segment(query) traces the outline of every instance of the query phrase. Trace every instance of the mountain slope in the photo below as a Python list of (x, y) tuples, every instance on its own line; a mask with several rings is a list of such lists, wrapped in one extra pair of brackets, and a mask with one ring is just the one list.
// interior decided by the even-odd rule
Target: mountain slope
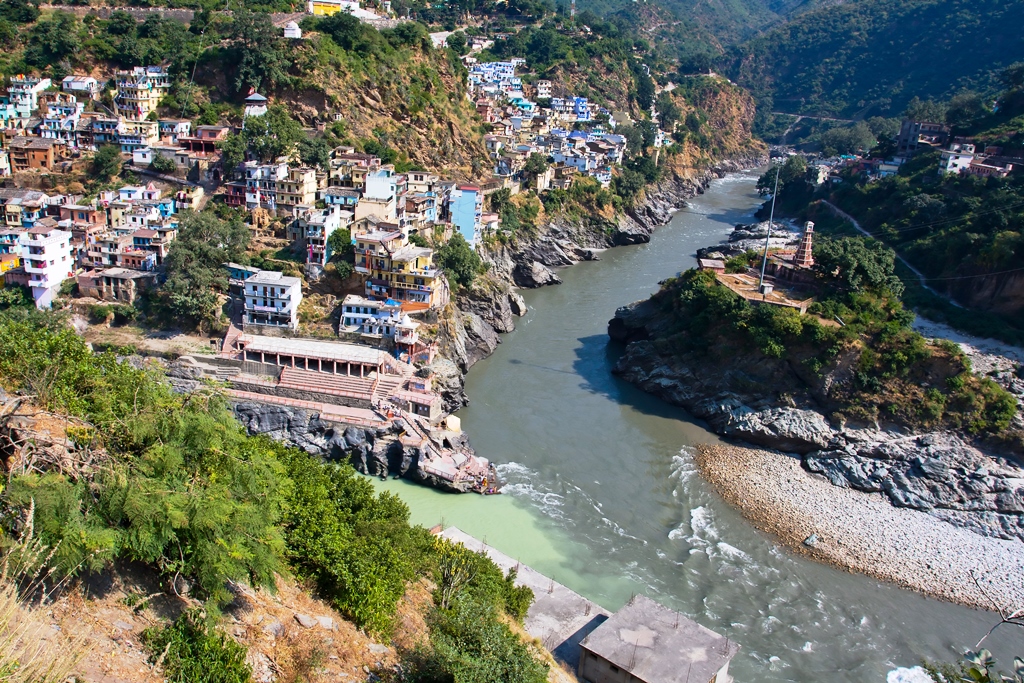
[(1024, 38), (1021, 31), (1024, 0), (860, 0), (814, 9), (742, 45), (735, 54), (731, 66), (731, 78), (752, 91), (762, 105), (786, 112), (858, 116), (899, 113), (913, 96), (941, 98), (967, 87), (992, 95), (996, 88), (995, 75), (1001, 68), (1024, 57)]

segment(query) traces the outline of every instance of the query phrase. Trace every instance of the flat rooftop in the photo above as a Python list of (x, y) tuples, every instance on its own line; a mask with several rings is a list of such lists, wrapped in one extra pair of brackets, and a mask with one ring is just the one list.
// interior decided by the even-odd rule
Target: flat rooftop
[(291, 355), (376, 366), (381, 364), (384, 352), (369, 347), (339, 342), (331, 342), (308, 339), (301, 339), (252, 335), (242, 335), (239, 341), (246, 351), (260, 352), (274, 354)]
[(581, 647), (630, 672), (633, 677), (649, 683), (703, 683), (711, 680), (723, 666), (727, 665), (740, 649), (738, 644), (704, 627), (682, 615), (644, 596), (635, 596), (632, 600), (590, 633), (581, 643)]

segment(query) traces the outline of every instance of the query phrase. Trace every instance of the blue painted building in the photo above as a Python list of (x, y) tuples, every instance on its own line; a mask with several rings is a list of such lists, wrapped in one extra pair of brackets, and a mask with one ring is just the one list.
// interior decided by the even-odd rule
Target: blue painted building
[(475, 246), (479, 236), (480, 220), (482, 215), (483, 193), (479, 187), (470, 185), (460, 185), (453, 190), (449, 199), (451, 222), (470, 245)]

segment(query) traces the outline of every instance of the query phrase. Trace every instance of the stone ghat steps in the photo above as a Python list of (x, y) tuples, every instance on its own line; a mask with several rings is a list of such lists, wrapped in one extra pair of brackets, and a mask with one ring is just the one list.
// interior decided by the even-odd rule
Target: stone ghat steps
[(343, 375), (335, 375), (286, 367), (282, 371), (279, 386), (289, 388), (326, 394), (330, 394), (370, 400), (373, 392), (373, 377), (354, 377)]
[(380, 375), (376, 391), (376, 395), (380, 397), (388, 397), (392, 395), (405, 384), (407, 378), (403, 376), (385, 375)]

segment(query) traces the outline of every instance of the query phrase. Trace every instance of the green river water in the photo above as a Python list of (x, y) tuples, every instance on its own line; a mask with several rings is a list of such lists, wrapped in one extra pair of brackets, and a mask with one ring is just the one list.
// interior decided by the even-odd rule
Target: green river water
[[(696, 473), (688, 450), (692, 444), (717, 442), (717, 437), (683, 411), (667, 405), (610, 375), (616, 351), (609, 347), (605, 326), (617, 307), (650, 295), (663, 279), (695, 264), (694, 249), (723, 240), (736, 223), (751, 221), (759, 200), (754, 189), (756, 171), (721, 178), (655, 234), (650, 244), (605, 251), (601, 262), (579, 264), (560, 273), (565, 284), (524, 293), (530, 309), (491, 357), (471, 368), (466, 387), (471, 404), (458, 413), (477, 453), (497, 463), (505, 485), (505, 496), (450, 495), (403, 481), (376, 482), (378, 487), (396, 492), (410, 505), (414, 523), (455, 525), (613, 611), (641, 592), (742, 644), (729, 672), (739, 681), (883, 681), (895, 667), (913, 667), (923, 659), (954, 659), (957, 651), (973, 645), (994, 622), (993, 615), (921, 597), (863, 576), (839, 571), (790, 554), (725, 504)], [(1005, 665), (1024, 648), (1020, 633), (1006, 628), (987, 643)]]

